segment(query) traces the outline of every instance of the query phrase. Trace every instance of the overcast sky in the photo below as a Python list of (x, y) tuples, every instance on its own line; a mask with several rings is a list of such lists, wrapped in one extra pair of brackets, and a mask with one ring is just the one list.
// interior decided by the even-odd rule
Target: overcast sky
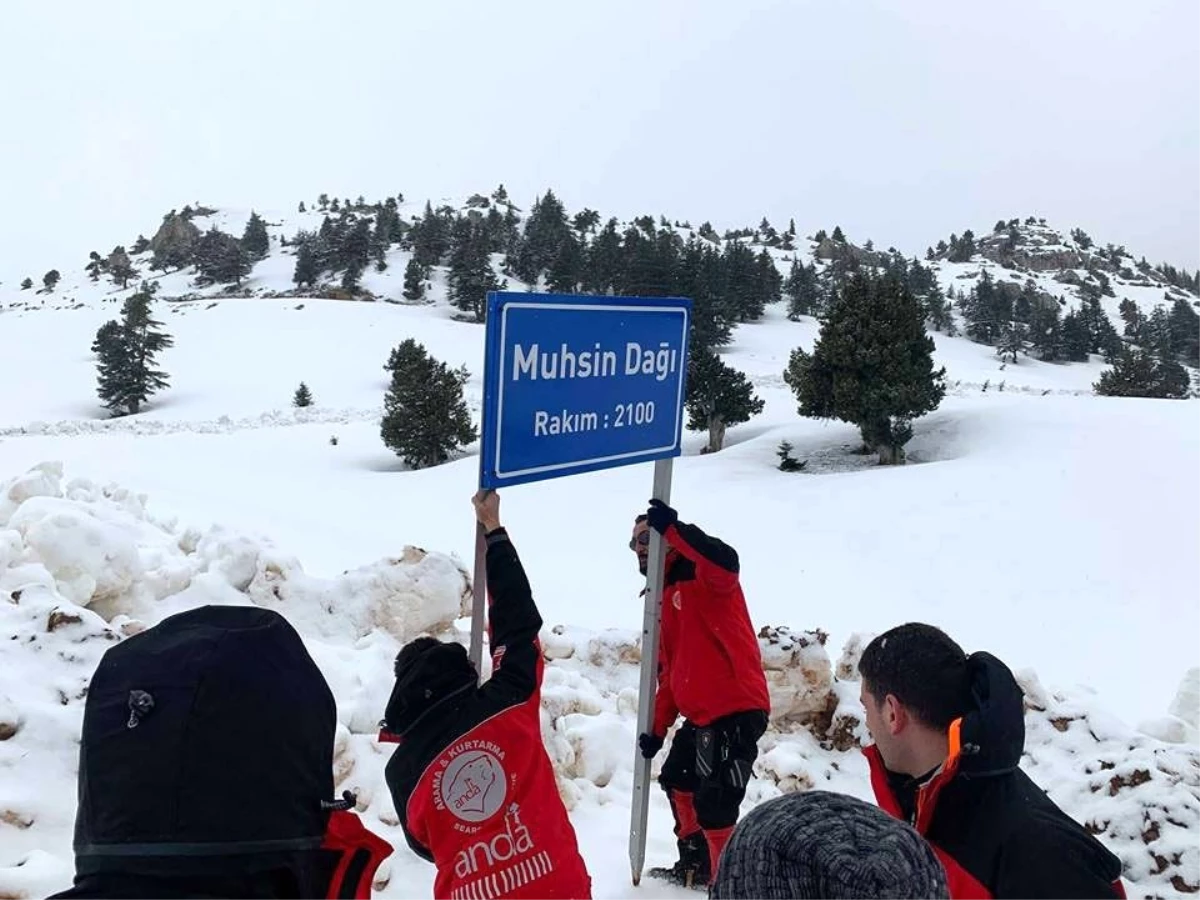
[(90, 249), (105, 250), (155, 228), (163, 212), (186, 203), (288, 208), (323, 191), (342, 196), (464, 197), (503, 182), (521, 207), (549, 186), (574, 210), (585, 206), (622, 217), (648, 212), (726, 227), (793, 218), (804, 232), (840, 224), (850, 238), (918, 253), (952, 231), (989, 230), (996, 219), (1035, 214), (1062, 228), (1080, 226), (1101, 242), (1123, 243), (1134, 253), (1193, 269), (1200, 265), (1200, 4), (1193, 0), (1096, 0), (988, 3), (749, 0), (479, 2), (372, 0), (216, 0), (165, 2), (6, 0), (0, 56), (0, 278), (82, 266)]

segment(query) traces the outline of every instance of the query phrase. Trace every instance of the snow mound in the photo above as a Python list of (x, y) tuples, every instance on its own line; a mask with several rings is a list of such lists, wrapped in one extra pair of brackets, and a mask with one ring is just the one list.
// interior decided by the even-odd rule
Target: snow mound
[[(471, 582), (459, 562), (409, 546), (388, 559), (325, 580), (305, 575), (298, 562), (266, 543), (222, 529), (182, 530), (149, 514), (146, 499), (117, 486), (64, 480), (61, 465), (44, 464), (0, 486), (0, 639), (0, 715), (0, 897), (41, 897), (70, 883), (78, 738), (88, 681), (105, 649), (168, 615), (203, 604), (259, 604), (276, 609), (295, 625), (332, 688), (339, 709), (334, 765), (337, 790), (354, 790), (364, 822), (398, 848), (375, 880), (378, 897), (429, 894), (433, 869), (407, 851), (382, 771), (393, 748), (375, 740), (378, 718), (391, 688), (393, 656), (403, 642), (423, 632), (465, 642), (467, 635), (454, 621), (464, 612)], [(1181, 896), (1200, 888), (1200, 747), (1165, 743), (1102, 714), (1090, 694), (1052, 693), (1025, 670), (1018, 676), (1026, 693), (1028, 738), (1022, 765), (1052, 798), (1123, 858), (1131, 896)], [(602, 894), (622, 897), (625, 867), (612, 865), (623, 845), (632, 788), (640, 653), (638, 632), (552, 625), (541, 634), (547, 665), (543, 690), (542, 731), (566, 802)], [(759, 639), (777, 713), (763, 741), (744, 809), (787, 791), (820, 788), (871, 799), (854, 667), (867, 636), (857, 634), (846, 643), (835, 675), (821, 630), (766, 628)], [(673, 851), (665, 800), (652, 792), (651, 861)], [(1180, 723), (1195, 722), (1197, 672), (1191, 671), (1169, 713)]]

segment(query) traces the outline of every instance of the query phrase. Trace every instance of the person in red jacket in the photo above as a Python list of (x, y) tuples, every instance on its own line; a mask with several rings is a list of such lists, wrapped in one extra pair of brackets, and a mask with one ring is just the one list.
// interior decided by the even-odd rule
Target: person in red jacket
[(864, 651), (859, 666), (867, 727), (875, 743), (865, 748), (877, 801), (883, 810), (910, 823), (932, 846), (946, 869), (950, 898), (1124, 898), (1121, 861), (1061, 809), (1019, 768), (1025, 737), (1023, 692), (1010, 671), (999, 659), (983, 651), (968, 655), (945, 633), (931, 625), (909, 622), (875, 638)]
[(641, 572), (647, 573), (650, 528), (662, 534), (667, 545), (662, 603), (657, 687), (652, 732), (639, 735), (639, 748), (644, 758), (652, 759), (663, 746), (667, 733), (682, 712), (686, 720), (676, 733), (658, 779), (672, 806), (680, 859), (670, 868), (652, 868), (646, 874), (690, 887), (706, 887), (715, 875), (721, 852), (733, 830), (757, 754), (757, 743), (768, 723), (770, 701), (760, 651), (740, 584), (738, 555), (730, 546), (704, 533), (699, 527), (678, 521), (676, 510), (654, 499), (647, 514), (637, 517), (630, 545), (637, 555)]
[(434, 897), (461, 900), (488, 898), (590, 898), (591, 884), (540, 733), (540, 702), (543, 662), (538, 636), (542, 623), (522, 563), (499, 518), (499, 496), (493, 492), (479, 492), (473, 501), (477, 518), (485, 530), (492, 677), (481, 686), (463, 645), (422, 637), (402, 647), (395, 662), (396, 681), (386, 709), (380, 739), (400, 744), (385, 767), (385, 777), (409, 847), (437, 866)]

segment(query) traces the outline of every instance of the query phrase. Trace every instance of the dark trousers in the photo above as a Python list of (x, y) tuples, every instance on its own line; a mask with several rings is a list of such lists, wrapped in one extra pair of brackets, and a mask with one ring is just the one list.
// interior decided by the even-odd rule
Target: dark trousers
[(736, 713), (716, 720), (704, 730), (687, 720), (675, 733), (670, 752), (660, 772), (659, 782), (670, 798), (672, 791), (692, 793), (698, 826), (706, 831), (731, 827), (736, 824), (740, 808), (758, 751), (757, 742), (767, 728), (768, 718), (766, 712), (756, 710)]

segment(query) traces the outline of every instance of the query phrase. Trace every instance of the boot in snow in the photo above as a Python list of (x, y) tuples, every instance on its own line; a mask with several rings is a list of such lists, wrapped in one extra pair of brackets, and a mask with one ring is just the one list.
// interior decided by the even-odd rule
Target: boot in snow
[(707, 892), (710, 878), (709, 848), (702, 832), (698, 832), (678, 840), (679, 860), (671, 867), (657, 867), (649, 869), (646, 874), (650, 877), (680, 886), (697, 890)]

